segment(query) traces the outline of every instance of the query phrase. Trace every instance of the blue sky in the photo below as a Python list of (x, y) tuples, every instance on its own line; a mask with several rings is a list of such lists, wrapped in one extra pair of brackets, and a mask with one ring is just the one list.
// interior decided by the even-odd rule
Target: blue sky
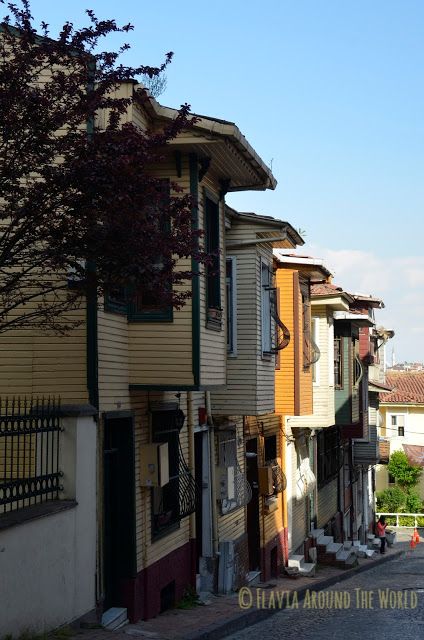
[[(94, 9), (98, 17), (133, 23), (136, 29), (124, 38), (132, 45), (125, 59), (129, 63), (158, 64), (167, 50), (175, 51), (175, 59), (167, 74), (167, 89), (159, 101), (172, 107), (188, 101), (195, 112), (234, 121), (267, 164), (271, 164), (279, 185), (274, 192), (234, 194), (227, 199), (232, 206), (281, 218), (306, 231), (307, 251), (325, 259), (335, 273), (335, 280), (348, 289), (381, 295), (387, 308), (377, 319), (396, 330), (395, 347), (397, 360), (424, 360), (424, 211), (424, 2), (420, 0), (263, 0), (216, 0), (212, 3), (163, 1), (159, 4), (129, 0), (79, 0), (67, 1), (32, 0), (33, 15), (50, 23), (52, 36), (66, 19), (82, 25), (85, 7)], [(121, 38), (109, 43), (114, 48)]]

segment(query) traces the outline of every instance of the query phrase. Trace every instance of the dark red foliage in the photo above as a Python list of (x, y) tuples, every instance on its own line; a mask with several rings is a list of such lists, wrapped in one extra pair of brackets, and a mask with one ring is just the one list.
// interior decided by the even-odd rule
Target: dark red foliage
[[(189, 295), (171, 286), (193, 278), (190, 265), (182, 270), (177, 259), (188, 256), (199, 262), (207, 260), (198, 248), (199, 232), (192, 228), (192, 209), (195, 203), (172, 183), (170, 197), (163, 199), (163, 184), (151, 174), (152, 167), (158, 168), (165, 157), (167, 143), (193, 123), (187, 104), (180, 108), (177, 118), (158, 131), (142, 131), (132, 124), (119, 125), (120, 119), (134, 99), (141, 103), (150, 97), (139, 90), (130, 99), (117, 98), (113, 91), (121, 82), (131, 81), (141, 74), (157, 75), (173, 58), (170, 52), (160, 67), (127, 67), (119, 64), (119, 54), (128, 48), (126, 44), (117, 52), (97, 52), (98, 40), (112, 33), (126, 33), (132, 29), (131, 25), (120, 27), (112, 20), (100, 21), (88, 10), (89, 26), (76, 30), (71, 23), (65, 23), (57, 40), (50, 39), (46, 23), (42, 23), (40, 33), (36, 34), (28, 1), (22, 0), (19, 6), (14, 3), (7, 4), (11, 17), (4, 18), (0, 36), (0, 225), (0, 332), (17, 327), (43, 327), (63, 331), (73, 325), (66, 313), (80, 305), (89, 282), (96, 287), (98, 295), (117, 288), (135, 291), (141, 287), (157, 292), (163, 303), (179, 307)], [(95, 265), (95, 280), (86, 277), (86, 265)], [(97, 116), (107, 110), (108, 118), (99, 128)], [(71, 274), (76, 287), (69, 287), (67, 275)]]

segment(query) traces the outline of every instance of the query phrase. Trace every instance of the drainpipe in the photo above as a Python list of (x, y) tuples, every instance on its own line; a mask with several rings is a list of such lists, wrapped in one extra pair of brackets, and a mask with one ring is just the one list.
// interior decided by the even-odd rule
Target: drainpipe
[(210, 391), (205, 391), (205, 403), (207, 418), (209, 441), (210, 465), (211, 504), (212, 516), (212, 542), (213, 556), (215, 557), (218, 552), (217, 519), (216, 496), (216, 485), (215, 462), (215, 447), (213, 427), (213, 419), (211, 409)]
[[(188, 413), (187, 422), (188, 434), (189, 456), (189, 468), (191, 473), (194, 478), (195, 476), (195, 455), (194, 432), (193, 413), (192, 406), (193, 408), (192, 392), (188, 390), (187, 395), (187, 415)], [(189, 535), (190, 541), (196, 537), (196, 532), (195, 513), (191, 513), (189, 517)]]

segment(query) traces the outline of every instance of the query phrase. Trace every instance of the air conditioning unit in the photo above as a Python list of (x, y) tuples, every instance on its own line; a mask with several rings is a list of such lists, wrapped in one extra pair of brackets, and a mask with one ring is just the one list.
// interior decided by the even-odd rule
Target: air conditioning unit
[(150, 443), (141, 446), (140, 483), (142, 487), (162, 487), (169, 483), (169, 466), (168, 443)]
[(228, 467), (217, 467), (217, 499), (222, 500), (235, 500), (235, 466), (230, 466)]

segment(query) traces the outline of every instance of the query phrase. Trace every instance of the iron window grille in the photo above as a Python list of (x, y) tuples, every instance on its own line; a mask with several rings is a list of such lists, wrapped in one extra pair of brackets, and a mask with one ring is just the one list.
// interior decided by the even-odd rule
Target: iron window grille
[(286, 489), (287, 483), (286, 477), (277, 459), (270, 460), (266, 460), (264, 465), (272, 467), (273, 493), (269, 495), (276, 495), (283, 492)]
[(275, 342), (272, 348), (272, 352), (277, 352), (287, 347), (291, 340), (290, 332), (286, 325), (284, 324), (279, 315), (277, 289), (276, 287), (269, 287), (270, 297), (270, 310), (271, 318), (274, 320), (276, 328), (275, 335)]
[(306, 372), (309, 368), (319, 360), (321, 353), (312, 335), (311, 318), (310, 289), (309, 282), (301, 281), (300, 284), (300, 288), (302, 300), (302, 315), (303, 337), (303, 367)]
[(3, 514), (45, 502), (59, 499), (59, 495), (62, 490), (62, 473), (59, 466), (60, 435), (63, 430), (60, 421), (59, 403), (54, 400), (31, 400), (16, 398), (0, 401), (0, 509)]
[(340, 437), (339, 430), (328, 428), (322, 430), (318, 433), (317, 442), (318, 453), (317, 460), (317, 475), (318, 489), (337, 476), (344, 462), (343, 449)]
[(185, 417), (180, 409), (174, 410), (161, 410), (152, 412), (152, 441), (160, 443), (167, 442), (169, 457), (169, 481), (165, 486), (152, 488), (152, 534), (154, 538), (177, 527), (182, 519), (195, 512), (198, 498), (198, 488), (195, 480), (184, 457), (179, 435), (184, 423)]
[(240, 508), (248, 504), (252, 497), (252, 491), (244, 473), (238, 462), (237, 455), (237, 445), (235, 432), (221, 432), (217, 434), (218, 448), (218, 455), (219, 497), (221, 513), (223, 515)]

